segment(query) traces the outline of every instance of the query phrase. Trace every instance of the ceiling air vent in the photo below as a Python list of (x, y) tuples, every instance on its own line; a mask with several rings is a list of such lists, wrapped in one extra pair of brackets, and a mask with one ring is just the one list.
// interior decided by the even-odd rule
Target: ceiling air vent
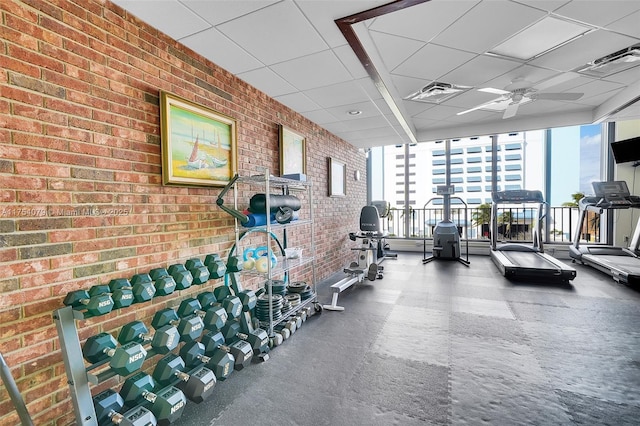
[(470, 89), (472, 87), (464, 86), (459, 86), (441, 82), (432, 82), (421, 89), (404, 98), (405, 100), (409, 100), (428, 103), (438, 104)]
[(595, 77), (602, 78), (634, 67), (640, 65), (640, 44), (637, 44), (618, 51), (595, 60), (575, 70), (576, 72)]

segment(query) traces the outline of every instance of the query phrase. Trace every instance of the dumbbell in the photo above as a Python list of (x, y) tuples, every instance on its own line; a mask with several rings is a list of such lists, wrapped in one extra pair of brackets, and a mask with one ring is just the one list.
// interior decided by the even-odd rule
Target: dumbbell
[(230, 273), (238, 272), (242, 271), (244, 268), (244, 262), (242, 256), (229, 256), (227, 260), (226, 268)]
[(157, 330), (166, 325), (172, 325), (176, 327), (181, 337), (181, 340), (187, 342), (198, 339), (202, 335), (204, 328), (204, 324), (201, 318), (197, 315), (190, 315), (181, 319), (173, 309), (167, 308), (157, 311), (152, 320), (151, 325)]
[(187, 317), (191, 315), (198, 315), (202, 320), (206, 329), (211, 330), (219, 330), (224, 326), (228, 318), (228, 315), (225, 309), (220, 305), (211, 305), (206, 310), (202, 310), (202, 306), (198, 300), (194, 298), (185, 298), (180, 304), (177, 310), (178, 317)]
[(85, 290), (76, 290), (68, 293), (63, 300), (63, 304), (66, 306), (70, 306), (74, 309), (79, 310), (85, 309), (88, 314), (92, 316), (97, 316), (106, 314), (112, 311), (115, 303), (109, 294), (100, 294), (92, 296)]
[(191, 273), (186, 269), (184, 265), (180, 264), (173, 264), (168, 268), (168, 272), (174, 279), (176, 283), (176, 290), (183, 290), (188, 288), (192, 285), (193, 281), (193, 277)]
[(182, 416), (186, 404), (186, 398), (183, 392), (179, 389), (173, 386), (168, 386), (157, 391), (153, 392), (156, 385), (152, 377), (145, 373), (139, 372), (125, 380), (119, 392), (127, 406), (132, 406), (149, 403), (149, 409), (156, 417), (159, 425), (164, 426), (174, 422)]
[(281, 323), (274, 327), (274, 331), (275, 331), (283, 337), (283, 340), (287, 340), (290, 336), (291, 338), (291, 333), (290, 329), (285, 327), (285, 324)]
[(120, 413), (124, 406), (124, 401), (120, 395), (111, 389), (108, 389), (94, 396), (93, 401), (98, 423), (101, 425), (112, 424), (124, 426), (153, 426), (158, 423), (153, 413), (143, 406), (137, 406), (129, 410), (123, 414)]
[(139, 278), (138, 278), (134, 284), (127, 279), (120, 278), (118, 279), (112, 279), (109, 284), (109, 287), (113, 293), (118, 290), (132, 290), (134, 301), (136, 303), (142, 303), (150, 300), (155, 296), (156, 290), (152, 281), (145, 281)]
[(227, 271), (227, 268), (225, 264), (218, 255), (206, 255), (204, 264), (207, 268), (210, 274), (210, 279), (216, 279), (224, 277)]
[(103, 361), (109, 359), (109, 364), (112, 370), (117, 374), (122, 376), (126, 376), (141, 368), (146, 358), (147, 354), (146, 350), (138, 343), (132, 342), (119, 346), (115, 338), (107, 333), (100, 333), (87, 339), (82, 349), (84, 358), (90, 363), (95, 364)]
[(124, 308), (130, 306), (134, 301), (133, 292), (129, 289), (122, 288), (112, 291), (108, 285), (95, 285), (90, 288), (88, 292), (90, 296), (94, 296), (102, 294), (109, 294), (112, 298), (114, 304), (113, 308)]
[[(231, 373), (228, 362), (229, 358), (224, 353), (231, 355), (233, 362), (233, 368), (238, 371), (243, 369), (251, 363), (253, 356), (253, 352), (251, 346), (245, 341), (239, 340), (230, 345), (226, 345), (224, 338), (220, 332), (209, 332), (204, 335), (201, 342), (205, 347), (205, 353), (211, 360), (208, 364), (215, 372), (220, 373), (218, 366), (225, 365), (225, 371), (229, 370), (228, 374), (224, 375), (224, 379)], [(218, 380), (225, 380), (217, 375)]]
[(154, 282), (154, 285), (156, 289), (156, 296), (164, 296), (172, 294), (176, 290), (177, 284), (174, 278), (170, 275), (166, 269), (162, 268), (153, 268), (149, 273), (149, 275)]
[(197, 298), (201, 305), (203, 310), (205, 310), (210, 307), (217, 303), (217, 299), (212, 291), (205, 291), (198, 294)]
[[(201, 344), (205, 354), (201, 359), (204, 363), (206, 361), (207, 367), (213, 371), (218, 381), (224, 381), (233, 372), (235, 364), (235, 356), (229, 352), (229, 348), (224, 345), (224, 339), (220, 332), (210, 332), (205, 333), (202, 337), (201, 342), (194, 342)], [(189, 362), (195, 362), (197, 356), (188, 356)], [(186, 344), (183, 348), (188, 346), (190, 344)], [(198, 345), (198, 351), (200, 346)], [(186, 349), (190, 351), (191, 349)]]
[(210, 273), (208, 268), (204, 265), (200, 259), (196, 258), (186, 260), (185, 265), (186, 269), (192, 274), (193, 278), (192, 285), (200, 285), (206, 283), (210, 278)]
[(237, 321), (228, 321), (221, 331), (226, 343), (230, 344), (239, 339), (248, 342), (254, 355), (267, 354), (269, 351), (269, 337), (265, 330), (258, 328), (249, 333), (242, 333), (240, 325)]
[(151, 334), (145, 324), (140, 321), (134, 321), (124, 325), (119, 332), (117, 339), (120, 344), (126, 344), (130, 342), (134, 342), (143, 344), (150, 343), (153, 350), (154, 354), (165, 354), (176, 348), (180, 340), (180, 335), (176, 327), (167, 324), (155, 330), (155, 333)]
[(199, 366), (190, 373), (184, 373), (186, 367), (185, 362), (182, 357), (173, 353), (169, 353), (159, 360), (153, 372), (153, 377), (158, 384), (162, 386), (167, 386), (176, 378), (181, 382), (178, 386), (184, 393), (187, 398), (196, 403), (201, 403), (212, 394), (216, 383), (216, 378), (214, 374), (210, 369), (203, 366)]

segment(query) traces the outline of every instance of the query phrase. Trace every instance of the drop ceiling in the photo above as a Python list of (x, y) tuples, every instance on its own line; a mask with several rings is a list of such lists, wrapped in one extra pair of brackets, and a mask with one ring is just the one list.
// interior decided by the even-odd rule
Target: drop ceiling
[[(321, 126), (360, 149), (388, 145), (640, 118), (640, 57), (628, 54), (609, 67), (586, 70), (596, 60), (640, 44), (640, 0), (407, 0), (394, 2), (367, 0), (114, 0), (115, 4)], [(492, 103), (521, 85), (529, 90), (514, 116), (504, 119), (511, 97)], [(404, 99), (428, 85), (435, 96), (425, 102)], [(450, 86), (464, 88), (453, 95), (438, 96), (437, 90)], [(547, 95), (559, 99), (542, 99), (550, 92), (554, 94), (582, 93), (578, 100), (566, 100), (564, 95)]]

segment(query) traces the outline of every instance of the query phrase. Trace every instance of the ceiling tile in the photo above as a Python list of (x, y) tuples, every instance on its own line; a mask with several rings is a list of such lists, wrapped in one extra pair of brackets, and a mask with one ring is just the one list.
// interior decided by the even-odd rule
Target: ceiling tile
[(388, 0), (368, 0), (346, 1), (332, 1), (329, 7), (326, 0), (298, 0), (296, 3), (303, 13), (322, 36), (325, 41), (329, 46), (334, 47), (345, 45), (346, 41), (344, 37), (334, 21), (338, 19), (380, 6), (388, 3)]
[(475, 87), (517, 68), (519, 68), (522, 64), (518, 62), (488, 56), (484, 55), (480, 55), (450, 72), (442, 77), (443, 82), (459, 85), (470, 86)]
[(609, 29), (632, 36), (640, 38), (640, 11), (638, 11), (614, 22), (608, 26)]
[(267, 65), (271, 65), (327, 49), (327, 45), (294, 3), (287, 1), (283, 1), (217, 26), (219, 30), (256, 58)]
[(211, 25), (200, 17), (195, 13), (177, 0), (158, 0), (153, 2), (153, 7), (149, 7), (150, 3), (145, 1), (135, 0), (115, 0), (114, 3), (124, 8), (145, 22), (176, 40), (211, 27)]
[(280, 0), (217, 0), (213, 1), (209, 0), (179, 0), (212, 25), (217, 25), (237, 18), (255, 11), (269, 6), (278, 2)]
[(426, 44), (424, 42), (378, 32), (370, 32), (371, 37), (375, 45), (377, 50), (382, 58), (387, 70), (392, 70), (403, 62)]
[(261, 68), (238, 74), (238, 77), (255, 87), (265, 91), (265, 89), (268, 96), (275, 97), (297, 92), (298, 90), (270, 69), (266, 67)]
[(327, 108), (367, 101), (368, 99), (367, 95), (357, 83), (356, 81), (348, 81), (350, 82), (345, 82), (304, 91), (304, 94), (323, 108)]
[(298, 93), (294, 93), (275, 97), (274, 99), (278, 101), (287, 106), (295, 111), (302, 113), (308, 111), (312, 111), (316, 110), (320, 108), (317, 104), (312, 101), (302, 93), (296, 92)]
[(428, 42), (452, 24), (462, 15), (477, 4), (479, 0), (463, 0), (453, 1), (432, 0), (425, 3), (420, 4), (407, 8), (376, 18), (370, 26), (370, 30), (382, 33), (393, 34), (409, 39)]
[(236, 44), (214, 28), (211, 28), (186, 37), (179, 40), (186, 46), (199, 53), (214, 63), (235, 74), (244, 72), (264, 66), (261, 62), (243, 50), (238, 48)]
[(634, 44), (637, 40), (625, 36), (602, 30), (597, 30), (573, 41), (529, 62), (530, 64), (560, 71), (568, 71), (585, 64), (593, 60)]
[(366, 69), (362, 65), (353, 51), (350, 46), (346, 45), (331, 49), (334, 53), (349, 72), (352, 77), (357, 79), (364, 78), (369, 78)]
[(350, 80), (351, 76), (344, 66), (338, 59), (333, 52), (328, 50), (273, 65), (271, 69), (283, 78), (288, 81), (299, 90), (307, 90)]
[(422, 79), (433, 80), (438, 80), (441, 76), (450, 72), (454, 69), (475, 57), (475, 54), (431, 44), (428, 44), (402, 64), (392, 71), (392, 74), (400, 75)]
[(582, 0), (575, 0), (557, 9), (554, 13), (582, 22), (598, 26), (605, 26), (626, 16), (640, 9), (640, 2), (632, 0), (610, 0), (604, 1)]
[(434, 39), (432, 42), (445, 46), (478, 53), (484, 53), (522, 29), (547, 15), (542, 11), (512, 2), (494, 1), (484, 1), (471, 10)]
[(569, 3), (571, 0), (514, 0), (515, 2), (527, 5), (528, 6), (539, 9), (544, 11), (551, 12), (557, 9), (565, 4)]

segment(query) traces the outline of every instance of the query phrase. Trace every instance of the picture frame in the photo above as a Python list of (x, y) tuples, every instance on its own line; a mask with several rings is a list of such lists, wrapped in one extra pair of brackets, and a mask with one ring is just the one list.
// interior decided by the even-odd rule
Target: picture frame
[(283, 125), (279, 125), (279, 139), (280, 161), (280, 175), (306, 174), (306, 138), (300, 134)]
[(160, 100), (162, 174), (164, 185), (225, 186), (237, 172), (237, 130), (236, 120), (218, 112), (167, 92), (160, 91)]
[(328, 195), (331, 197), (342, 197), (346, 196), (346, 163), (337, 160), (330, 157), (328, 159)]

